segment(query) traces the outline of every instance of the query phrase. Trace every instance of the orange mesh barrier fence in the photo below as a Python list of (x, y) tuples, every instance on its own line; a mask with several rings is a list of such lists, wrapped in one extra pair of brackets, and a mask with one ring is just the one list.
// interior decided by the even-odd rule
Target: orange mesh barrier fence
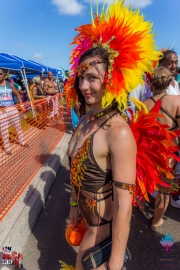
[(16, 106), (5, 108), (0, 108), (0, 221), (3, 218), (26, 187), (30, 182), (42, 165), (61, 139), (66, 131), (71, 127), (71, 118), (67, 111), (63, 94), (59, 94), (54, 96), (50, 96), (45, 99), (37, 101), (33, 101), (33, 103), (23, 103), (23, 106)]

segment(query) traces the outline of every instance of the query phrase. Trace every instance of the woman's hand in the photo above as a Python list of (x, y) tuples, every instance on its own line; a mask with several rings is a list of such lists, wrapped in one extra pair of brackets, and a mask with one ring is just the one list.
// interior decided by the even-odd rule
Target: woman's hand
[(79, 213), (77, 205), (76, 207), (72, 207), (71, 205), (70, 209), (70, 213), (69, 218), (70, 216), (70, 222), (75, 226), (77, 226), (78, 222), (78, 219)]

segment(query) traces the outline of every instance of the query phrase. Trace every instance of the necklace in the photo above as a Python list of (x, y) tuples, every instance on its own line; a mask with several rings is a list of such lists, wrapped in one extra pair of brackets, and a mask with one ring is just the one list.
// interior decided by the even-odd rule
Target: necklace
[(94, 120), (98, 119), (112, 111), (116, 109), (113, 107), (111, 107), (107, 109), (100, 112), (93, 116), (91, 115), (92, 113), (92, 111), (90, 111), (84, 124), (81, 130), (78, 131), (77, 134), (76, 138), (79, 137), (82, 132), (88, 123), (91, 122), (89, 123), (96, 121)]

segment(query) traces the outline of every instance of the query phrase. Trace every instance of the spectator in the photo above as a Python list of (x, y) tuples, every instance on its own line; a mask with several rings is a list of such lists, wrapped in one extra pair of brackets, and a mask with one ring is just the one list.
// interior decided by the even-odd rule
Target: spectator
[(175, 51), (171, 50), (167, 50), (163, 52), (163, 57), (159, 62), (159, 66), (167, 67), (166, 68), (170, 71), (172, 76), (172, 80), (170, 84), (167, 89), (167, 94), (174, 95), (180, 95), (180, 91), (178, 83), (175, 79), (176, 79), (177, 72), (178, 66), (178, 57)]
[(25, 112), (24, 106), (23, 106), (21, 97), (16, 89), (13, 84), (9, 82), (4, 79), (4, 73), (2, 69), (0, 67), (0, 129), (2, 137), (4, 143), (4, 147), (7, 155), (11, 155), (12, 153), (11, 152), (9, 140), (9, 132), (8, 128), (12, 125), (16, 130), (17, 132), (20, 145), (24, 147), (28, 147), (29, 146), (24, 140), (22, 129), (20, 123), (20, 117), (18, 111), (14, 105), (13, 96), (12, 97), (13, 92), (17, 97), (18, 101), (19, 102), (21, 111)]
[(61, 93), (65, 92), (64, 91), (64, 84), (62, 79), (60, 79), (59, 82), (58, 86), (60, 94)]
[(49, 116), (49, 120), (55, 120), (55, 116), (59, 116), (58, 107), (58, 99), (57, 94), (58, 92), (57, 85), (55, 84), (53, 79), (54, 77), (52, 73), (53, 72), (48, 72), (48, 77), (45, 79), (43, 89), (45, 93), (48, 97), (47, 100), (50, 111)]
[(42, 83), (41, 78), (37, 76), (38, 77), (34, 77), (34, 81), (35, 83), (32, 89), (32, 96), (35, 102), (36, 110), (37, 110), (39, 114), (38, 119), (39, 117), (39, 127), (44, 127), (46, 122), (47, 116), (47, 110), (46, 99), (45, 101), (46, 96), (45, 95), (42, 87)]
[(45, 77), (43, 73), (41, 75), (40, 73), (41, 84), (42, 82), (42, 87), (43, 87), (45, 79)]
[[(157, 100), (161, 100), (162, 104), (161, 103), (160, 111), (164, 116), (164, 118), (160, 117), (157, 117), (157, 121), (158, 121), (169, 126), (169, 130), (173, 131), (180, 128), (180, 97), (173, 95), (167, 95), (167, 89), (171, 83), (173, 79), (172, 74), (167, 68), (160, 66), (154, 70), (154, 74), (153, 74), (150, 82), (151, 90), (153, 94), (151, 98), (144, 102), (150, 112)], [(159, 189), (158, 194), (156, 198), (154, 215), (151, 227), (152, 230), (157, 231), (163, 223), (163, 216), (166, 210), (169, 203), (170, 193), (170, 188), (159, 185)], [(172, 157), (169, 161), (169, 165), (172, 169), (172, 173), (175, 174), (176, 172), (176, 167), (177, 163)], [(164, 180), (169, 186), (172, 182), (172, 180), (167, 178), (164, 175)], [(143, 206), (143, 200), (140, 204), (141, 210)], [(177, 140), (176, 142), (177, 146), (179, 143)]]
[(22, 102), (26, 102), (28, 99), (27, 92), (24, 81), (23, 80), (22, 76), (19, 76), (17, 81), (15, 82), (21, 86), (21, 90), (19, 92), (21, 96), (22, 100)]
[(33, 78), (28, 78), (28, 84), (30, 96), (30, 99), (33, 100), (32, 90), (35, 84), (34, 83), (32, 79)]
[[(16, 83), (15, 81), (10, 79), (9, 76), (5, 76), (6, 79), (5, 80), (13, 84), (18, 92), (21, 91), (21, 86)], [(13, 93), (12, 92), (14, 104), (17, 104), (18, 102), (17, 96)]]

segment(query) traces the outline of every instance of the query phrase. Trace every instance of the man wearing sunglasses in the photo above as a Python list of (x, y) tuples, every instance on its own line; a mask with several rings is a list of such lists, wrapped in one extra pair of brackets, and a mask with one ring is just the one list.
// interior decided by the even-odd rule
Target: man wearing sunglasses
[(7, 155), (11, 155), (12, 153), (10, 148), (9, 137), (9, 132), (8, 127), (12, 126), (15, 128), (18, 135), (18, 139), (21, 146), (26, 147), (30, 146), (24, 141), (22, 129), (20, 123), (20, 118), (19, 113), (15, 106), (13, 99), (13, 94), (17, 97), (19, 108), (22, 112), (26, 111), (22, 103), (22, 100), (18, 92), (13, 84), (8, 81), (5, 80), (5, 76), (4, 72), (2, 68), (0, 68), (0, 130), (5, 150)]

